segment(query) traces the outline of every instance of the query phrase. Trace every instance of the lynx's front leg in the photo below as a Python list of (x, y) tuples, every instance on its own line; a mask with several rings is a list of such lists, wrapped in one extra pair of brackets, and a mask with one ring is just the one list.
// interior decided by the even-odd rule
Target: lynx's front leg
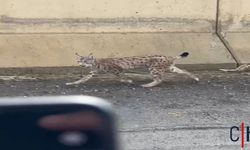
[(126, 75), (124, 74), (120, 74), (116, 75), (116, 76), (120, 82), (125, 83), (133, 84), (133, 80), (132, 80), (127, 77), (123, 77)]
[(121, 67), (114, 64), (109, 64), (108, 68), (104, 69), (108, 71), (105, 71), (115, 76), (119, 81), (123, 83), (127, 83), (132, 84), (133, 82), (132, 80), (124, 77), (123, 70)]
[(153, 77), (153, 81), (151, 83), (140, 85), (143, 87), (150, 88), (148, 87), (153, 87), (160, 84), (161, 82), (162, 84), (162, 77), (164, 74), (166, 70), (164, 69), (150, 68), (149, 68), (151, 76)]
[(171, 66), (170, 67), (170, 71), (174, 73), (185, 74), (197, 81), (199, 81), (199, 78), (197, 77), (193, 74), (185, 70), (180, 69), (173, 65)]
[(96, 72), (95, 71), (91, 71), (90, 74), (85, 76), (79, 80), (78, 80), (74, 82), (70, 82), (65, 84), (68, 85), (75, 85), (87, 82), (89, 80), (92, 78), (94, 77), (92, 76), (94, 76)]

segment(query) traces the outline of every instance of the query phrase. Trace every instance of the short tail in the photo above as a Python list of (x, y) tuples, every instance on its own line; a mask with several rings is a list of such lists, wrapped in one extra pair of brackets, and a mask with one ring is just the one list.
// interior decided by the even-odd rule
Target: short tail
[(184, 58), (188, 56), (190, 54), (187, 52), (185, 52), (181, 54), (180, 57)]
[(190, 54), (188, 52), (184, 52), (180, 55), (175, 57), (177, 59), (184, 58), (188, 56)]

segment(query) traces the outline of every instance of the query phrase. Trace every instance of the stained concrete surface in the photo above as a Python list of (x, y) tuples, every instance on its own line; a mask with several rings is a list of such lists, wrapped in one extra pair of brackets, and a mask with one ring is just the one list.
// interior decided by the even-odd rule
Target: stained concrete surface
[(4, 0), (0, 0), (0, 33), (76, 33), (109, 32), (160, 32), (164, 31), (175, 32), (190, 32), (194, 31), (199, 32), (214, 32), (217, 0), (184, 0), (180, 1), (172, 0), (143, 0), (139, 1), (123, 0), (104, 0), (100, 1), (92, 0), (76, 0), (72, 1), (64, 0), (55, 0), (51, 1), (47, 0), (26, 0), (25, 3), (18, 0), (14, 0), (8, 1)]
[(218, 26), (221, 31), (226, 32), (249, 32), (250, 30), (250, 8), (249, 10), (250, 1), (248, 0), (219, 0), (218, 3), (219, 4), (218, 8), (219, 26)]
[(210, 33), (108, 33), (106, 34), (6, 34), (0, 35), (0, 68), (14, 68), (43, 67), (66, 67), (77, 66), (75, 53), (77, 52), (82, 55), (87, 55), (92, 52), (96, 58), (115, 57), (137, 56), (154, 55), (159, 54), (169, 56), (176, 56), (186, 51), (191, 54), (188, 58), (179, 60), (175, 63), (197, 70), (202, 70), (226, 68), (236, 68), (236, 63), (227, 49), (219, 39), (216, 34)]
[(76, 77), (66, 78), (42, 78), (35, 80), (31, 78), (24, 80), (15, 81), (15, 79), (9, 80), (0, 80), (0, 96), (26, 96), (49, 95), (76, 95), (80, 94), (96, 96), (105, 98), (114, 105), (118, 120), (119, 128), (118, 128), (121, 138), (121, 145), (124, 150), (152, 150), (173, 149), (178, 150), (197, 149), (210, 150), (223, 149), (228, 150), (240, 149), (240, 141), (235, 143), (230, 141), (229, 135), (230, 127), (234, 125), (239, 126), (243, 119), (246, 125), (250, 125), (250, 73), (235, 73), (227, 74), (219, 72), (194, 72), (202, 79), (198, 83), (184, 76), (170, 74), (165, 83), (157, 87), (149, 89), (143, 88), (137, 85), (149, 81), (136, 80), (136, 85), (130, 85), (121, 83), (106, 79), (107, 80), (96, 79), (78, 87), (72, 86), (66, 86), (65, 83), (76, 79)]
[(224, 38), (232, 52), (232, 53), (240, 65), (241, 64), (249, 64), (250, 62), (250, 43), (249, 45), (250, 37), (250, 32), (234, 32), (236, 33), (226, 32), (228, 33), (224, 33)]

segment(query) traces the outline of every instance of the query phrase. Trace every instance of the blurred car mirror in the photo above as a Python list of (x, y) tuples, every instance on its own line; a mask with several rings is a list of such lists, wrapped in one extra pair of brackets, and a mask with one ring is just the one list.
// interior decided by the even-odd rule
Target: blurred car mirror
[(117, 149), (116, 143), (114, 119), (111, 105), (102, 99), (88, 96), (55, 96), (51, 97), (37, 97), (23, 98), (19, 97), (13, 98), (1, 98), (0, 101), (0, 150), (15, 150), (19, 149), (32, 150), (113, 150)]

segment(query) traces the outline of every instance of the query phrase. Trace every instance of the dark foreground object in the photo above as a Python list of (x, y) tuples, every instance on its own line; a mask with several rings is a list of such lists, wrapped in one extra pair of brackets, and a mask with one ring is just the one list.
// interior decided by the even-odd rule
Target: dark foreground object
[(32, 150), (66, 150), (70, 149), (73, 150), (117, 150), (116, 146), (115, 137), (113, 115), (111, 105), (102, 99), (88, 96), (48, 96), (44, 97), (34, 97), (24, 98), (20, 97), (10, 98), (0, 98), (0, 111), (1, 109), (0, 118), (1, 122), (0, 127), (0, 148), (3, 150), (15, 150), (19, 149)]
[[(92, 81), (78, 87), (70, 86), (64, 84), (75, 79), (69, 78), (58, 79), (11, 81), (0, 81), (0, 96), (23, 96), (46, 95), (73, 95), (80, 94), (97, 96), (105, 98), (115, 105), (120, 122), (119, 130), (122, 138), (122, 144), (126, 150), (138, 150), (179, 149), (183, 150), (190, 149), (198, 149), (210, 150), (223, 149), (227, 150), (240, 149), (241, 142), (232, 142), (230, 139), (230, 127), (235, 126), (240, 126), (243, 119), (246, 125), (250, 125), (250, 74), (242, 73), (200, 72), (196, 72), (201, 81), (197, 83), (191, 79), (181, 76), (175, 77), (171, 76), (166, 82), (157, 87), (149, 89), (140, 87), (136, 85), (123, 84), (118, 82), (110, 81)], [(235, 133), (236, 136), (241, 133)]]

